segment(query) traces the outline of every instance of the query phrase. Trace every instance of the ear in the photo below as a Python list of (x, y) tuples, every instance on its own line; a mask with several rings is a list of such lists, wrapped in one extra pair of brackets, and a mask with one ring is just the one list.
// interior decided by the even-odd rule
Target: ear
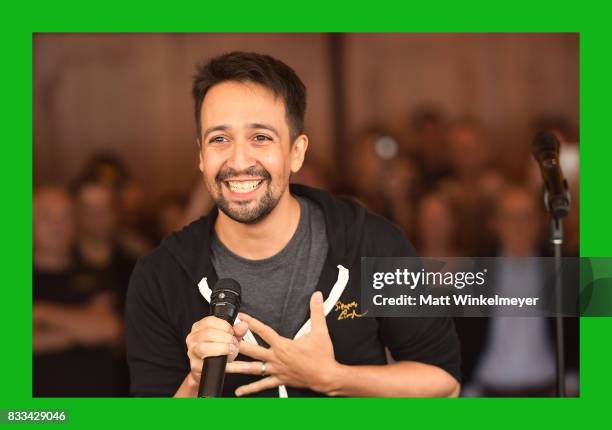
[(301, 168), (303, 164), (305, 156), (309, 141), (306, 135), (302, 134), (296, 138), (291, 146), (290, 151), (291, 164), (290, 165), (291, 171), (296, 174)]

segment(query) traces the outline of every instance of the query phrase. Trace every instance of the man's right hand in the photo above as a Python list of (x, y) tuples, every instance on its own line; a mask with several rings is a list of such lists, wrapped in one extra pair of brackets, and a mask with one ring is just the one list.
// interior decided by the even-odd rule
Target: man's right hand
[(191, 371), (190, 376), (197, 386), (200, 382), (204, 358), (217, 356), (228, 355), (228, 362), (233, 361), (238, 354), (239, 344), (242, 338), (248, 330), (248, 326), (245, 322), (241, 322), (232, 327), (229, 323), (219, 318), (212, 316), (207, 316), (193, 324), (191, 332), (187, 336), (186, 341)]

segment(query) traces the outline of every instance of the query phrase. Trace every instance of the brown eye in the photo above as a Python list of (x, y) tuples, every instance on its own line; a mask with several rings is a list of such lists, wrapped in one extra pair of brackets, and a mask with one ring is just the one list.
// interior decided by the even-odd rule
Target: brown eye
[(255, 140), (259, 142), (271, 141), (272, 139), (269, 137), (268, 136), (260, 134), (255, 136)]
[(215, 136), (209, 140), (209, 143), (222, 143), (227, 141), (227, 139), (223, 136)]

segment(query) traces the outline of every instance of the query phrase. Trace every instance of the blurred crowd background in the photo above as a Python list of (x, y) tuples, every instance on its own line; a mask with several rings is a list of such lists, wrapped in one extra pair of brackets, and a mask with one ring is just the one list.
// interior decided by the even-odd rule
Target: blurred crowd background
[[(210, 211), (212, 203), (200, 179), (190, 86), (195, 64), (212, 56), (237, 49), (274, 55), (294, 68), (308, 88), (306, 130), (311, 142), (304, 167), (292, 180), (353, 198), (401, 226), (421, 256), (551, 256), (539, 172), (529, 150), (536, 131), (553, 130), (562, 142), (562, 165), (571, 187), (572, 209), (565, 223), (564, 256), (579, 256), (579, 39), (577, 34), (495, 34), (38, 34), (34, 35), (33, 254), (33, 396), (127, 396), (129, 380), (122, 336), (123, 303), (131, 270), (137, 258), (153, 248), (167, 235)], [(537, 319), (463, 318), (456, 321), (463, 348), (464, 396), (552, 396), (554, 384), (554, 344), (549, 322)], [(570, 393), (577, 395), (578, 324), (576, 319), (566, 321)], [(536, 279), (537, 274), (525, 272), (522, 279)]]

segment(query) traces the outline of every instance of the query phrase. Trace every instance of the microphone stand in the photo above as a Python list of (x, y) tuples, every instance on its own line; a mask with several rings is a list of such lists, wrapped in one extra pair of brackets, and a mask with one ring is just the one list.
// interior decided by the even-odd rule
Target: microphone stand
[(554, 249), (555, 279), (556, 365), (556, 374), (557, 382), (556, 393), (558, 397), (565, 397), (565, 370), (563, 313), (562, 282), (562, 261), (563, 227), (562, 220), (567, 214), (570, 208), (570, 195), (567, 181), (563, 177), (559, 157), (560, 143), (555, 134), (549, 131), (539, 132), (535, 139), (532, 148), (533, 154), (540, 167), (544, 184), (544, 204), (551, 217), (551, 239)]
[(554, 249), (555, 281), (555, 291), (556, 313), (555, 317), (556, 339), (556, 393), (557, 397), (565, 397), (565, 356), (564, 333), (564, 324), (562, 310), (562, 247), (564, 236), (562, 218), (557, 218), (553, 216), (551, 219), (551, 239)]

